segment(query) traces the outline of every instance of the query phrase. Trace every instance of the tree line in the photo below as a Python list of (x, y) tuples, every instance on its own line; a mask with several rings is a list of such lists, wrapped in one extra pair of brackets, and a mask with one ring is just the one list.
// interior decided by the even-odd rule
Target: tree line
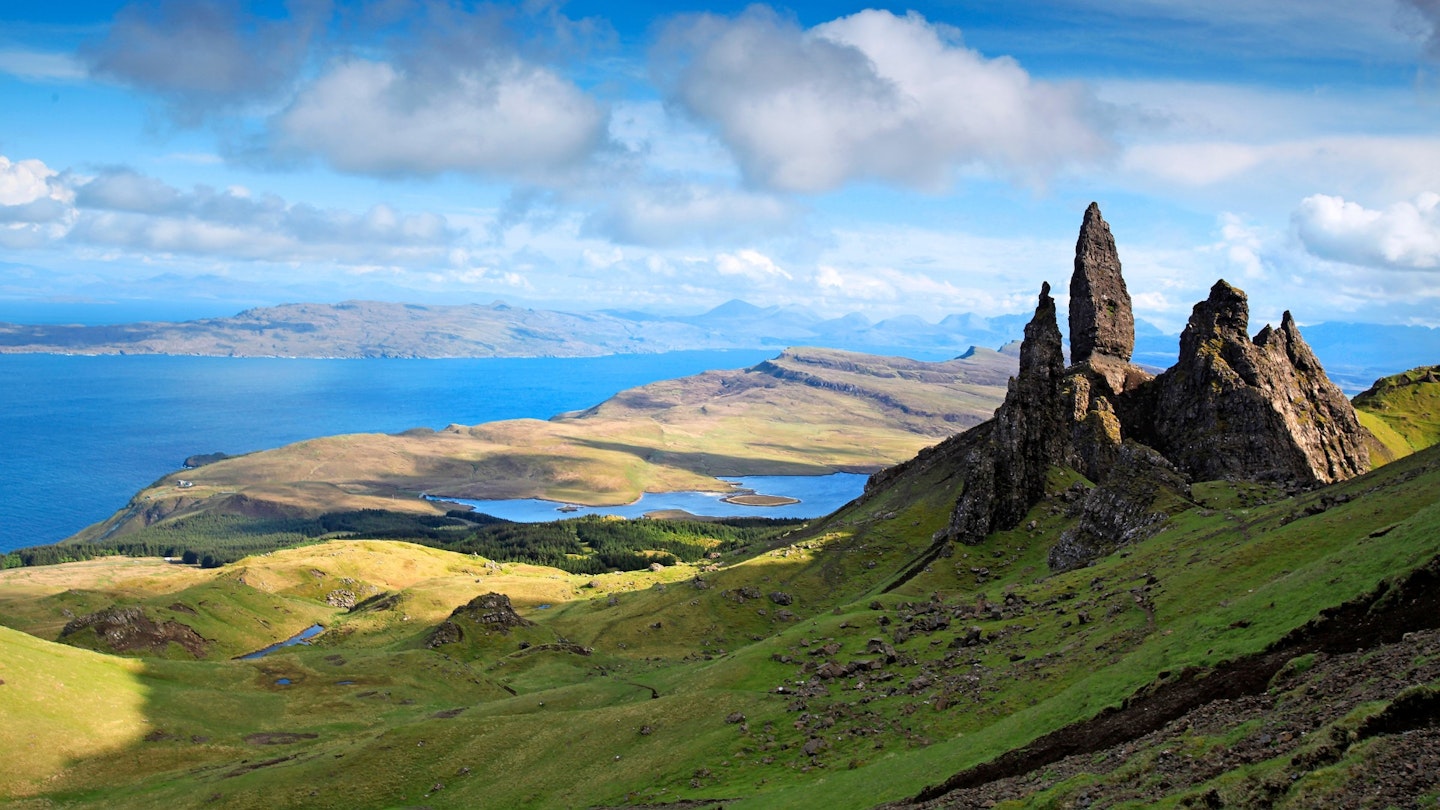
[(723, 553), (771, 538), (804, 521), (784, 519), (744, 518), (717, 521), (637, 520), (587, 516), (542, 523), (518, 523), (459, 509), (443, 515), (423, 515), (374, 509), (331, 513), (309, 519), (260, 519), (228, 515), (199, 515), (145, 528), (119, 538), (83, 543), (65, 543), (19, 549), (0, 557), (0, 568), (47, 565), (111, 556), (163, 557), (207, 568), (219, 567), (251, 555), (338, 538), (402, 540), (461, 553), (474, 554), (500, 562), (519, 562), (553, 567), (581, 575), (644, 569), (655, 563), (697, 562), (710, 553)]

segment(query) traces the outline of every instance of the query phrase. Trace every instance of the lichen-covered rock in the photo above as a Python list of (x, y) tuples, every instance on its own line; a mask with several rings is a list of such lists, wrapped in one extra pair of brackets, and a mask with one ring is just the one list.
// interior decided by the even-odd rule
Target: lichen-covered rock
[(1062, 389), (1065, 366), (1055, 304), (1048, 283), (1043, 283), (1033, 319), (1025, 327), (1018, 375), (1011, 380), (1005, 401), (996, 412), (988, 441), (971, 453), (964, 486), (947, 532), (949, 538), (968, 544), (977, 543), (993, 530), (1014, 526), (1044, 494), (1048, 470), (1067, 456), (1068, 421)]
[(1093, 481), (1104, 481), (1117, 459), (1123, 440), (1120, 420), (1107, 398), (1103, 396), (1097, 396), (1090, 400), (1088, 410), (1078, 418), (1072, 430), (1072, 459), (1077, 470)]
[[(1188, 484), (1171, 463), (1153, 449), (1134, 442), (1127, 442), (1118, 448), (1115, 461), (1104, 483), (1089, 491), (1083, 503), (1080, 522), (1064, 533), (1049, 554), (1049, 567), (1056, 572), (1082, 567), (1094, 560), (1119, 548), (1148, 538), (1177, 506), (1184, 507), (1191, 496)], [(1171, 504), (1169, 511), (1158, 507), (1167, 497)]]
[(1134, 346), (1134, 323), (1131, 300), (1121, 273), (1121, 265), (1113, 236), (1096, 203), (1092, 202), (1086, 210), (1077, 242), (1073, 274), (1070, 282), (1069, 325), (1072, 363), (1083, 363), (1098, 353), (1125, 361), (1130, 360)]
[(1340, 481), (1369, 470), (1370, 464), (1363, 433), (1350, 402), (1328, 378), (1287, 311), (1278, 330), (1266, 327), (1252, 341), (1248, 335), (1248, 303), (1245, 294), (1222, 280), (1214, 285), (1207, 300), (1196, 305), (1182, 336), (1178, 363), (1152, 382), (1150, 425), (1137, 425), (1139, 434), (1194, 480), (1234, 478), (1304, 486)]

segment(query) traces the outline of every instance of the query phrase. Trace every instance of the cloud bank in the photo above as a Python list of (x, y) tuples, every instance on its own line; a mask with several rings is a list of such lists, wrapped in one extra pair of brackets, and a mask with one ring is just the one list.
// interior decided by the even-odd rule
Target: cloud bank
[(273, 194), (253, 196), (243, 188), (216, 189), (201, 185), (186, 191), (124, 167), (111, 168), (91, 177), (57, 172), (36, 159), (13, 162), (0, 155), (0, 240), (12, 247), (45, 247), (65, 243), (149, 254), (180, 254), (220, 259), (293, 263), (423, 266), (444, 261), (448, 248), (462, 236), (443, 216), (431, 213), (403, 214), (384, 204), (375, 204), (361, 214), (289, 202)]
[(961, 169), (973, 168), (1031, 182), (1042, 181), (1063, 166), (1100, 160), (1113, 152), (1109, 121), (1101, 105), (1082, 86), (1036, 80), (1010, 58), (988, 59), (960, 43), (957, 29), (931, 23), (913, 12), (901, 18), (886, 11), (868, 10), (805, 30), (763, 7), (753, 7), (734, 19), (701, 14), (670, 25), (656, 51), (655, 73), (674, 104), (712, 127), (735, 155), (749, 183), (791, 192), (824, 192), (861, 178), (938, 191), (950, 186)]

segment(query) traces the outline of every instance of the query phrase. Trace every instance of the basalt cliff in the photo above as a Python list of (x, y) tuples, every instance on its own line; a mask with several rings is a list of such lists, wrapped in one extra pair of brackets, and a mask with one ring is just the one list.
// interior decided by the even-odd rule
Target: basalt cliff
[(1020, 368), (994, 418), (963, 437), (964, 483), (948, 526), (937, 539), (973, 545), (994, 531), (1014, 528), (1044, 494), (1052, 467), (1071, 467), (1093, 483), (1077, 506), (1083, 519), (1053, 548), (1049, 562), (1056, 571), (1077, 567), (1112, 549), (1146, 537), (1146, 529), (1164, 519), (1163, 505), (1186, 507), (1189, 482), (1221, 479), (1260, 482), (1296, 491), (1347, 479), (1370, 470), (1366, 436), (1349, 401), (1327, 376), (1287, 311), (1278, 330), (1268, 325), (1251, 338), (1246, 294), (1222, 280), (1215, 283), (1207, 299), (1197, 304), (1181, 337), (1178, 363), (1157, 376), (1130, 362), (1134, 341), (1134, 320), (1115, 241), (1096, 203), (1085, 212), (1077, 244), (1069, 301), (1071, 365), (1065, 365), (1055, 303), (1045, 282), (1021, 349)]

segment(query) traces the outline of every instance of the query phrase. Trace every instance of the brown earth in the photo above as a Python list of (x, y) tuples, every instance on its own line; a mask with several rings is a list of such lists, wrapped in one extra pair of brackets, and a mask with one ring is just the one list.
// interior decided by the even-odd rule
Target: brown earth
[[(1366, 701), (1396, 700), (1409, 685), (1440, 681), (1440, 561), (1438, 557), (1399, 584), (1330, 610), (1261, 653), (1204, 672), (1188, 670), (1136, 693), (1121, 707), (1057, 731), (927, 789), (909, 801), (884, 805), (894, 810), (984, 807), (1033, 796), (1081, 773), (1101, 776), (1099, 783), (1083, 789), (1072, 806), (1105, 806), (1126, 801), (1151, 801), (1185, 792), (1238, 767), (1293, 754), (1285, 780), (1206, 791), (1197, 806), (1270, 807), (1308, 773), (1339, 761), (1351, 746), (1377, 736), (1360, 767), (1369, 781), (1348, 783), (1346, 791), (1364, 793), (1364, 801), (1333, 806), (1370, 806), (1375, 797), (1385, 795), (1394, 806), (1405, 806), (1440, 782), (1440, 768), (1405, 765), (1440, 760), (1440, 700), (1408, 697), (1398, 718), (1349, 730), (1335, 724)], [(1223, 738), (1248, 722), (1254, 727), (1234, 742), (1215, 745), (1199, 755), (1174, 753), (1197, 735)], [(1294, 672), (1305, 655), (1315, 662), (1309, 671)]]

